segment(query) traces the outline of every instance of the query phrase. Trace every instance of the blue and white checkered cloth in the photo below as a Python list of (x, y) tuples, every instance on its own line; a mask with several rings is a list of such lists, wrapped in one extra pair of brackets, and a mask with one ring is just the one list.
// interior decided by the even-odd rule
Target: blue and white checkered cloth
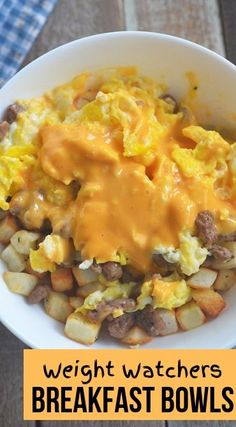
[(0, 87), (16, 72), (43, 26), (54, 7), (57, 1), (58, 0), (0, 0)]

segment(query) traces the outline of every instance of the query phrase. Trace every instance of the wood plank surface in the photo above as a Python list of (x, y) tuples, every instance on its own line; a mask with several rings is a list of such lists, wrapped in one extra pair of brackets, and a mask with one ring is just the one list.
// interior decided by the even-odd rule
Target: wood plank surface
[(126, 29), (151, 31), (167, 33), (188, 39), (201, 44), (223, 55), (225, 52), (222, 34), (218, 4), (217, 0), (124, 0), (126, 16)]
[(124, 30), (123, 8), (123, 4), (122, 0), (60, 0), (49, 18), (43, 30), (34, 44), (31, 50), (24, 61), (24, 65), (39, 56), (55, 47), (73, 40), (79, 38), (89, 35), (105, 32)]
[(236, 422), (234, 421), (183, 421), (170, 421), (172, 422), (168, 422), (168, 427), (213, 427), (234, 427), (236, 426)]
[(226, 49), (226, 55), (228, 59), (232, 62), (236, 64), (236, 0), (219, 0), (220, 9), (222, 21), (223, 33)]
[[(160, 426), (164, 427), (168, 427), (165, 422), (166, 421), (140, 421), (136, 422), (132, 421), (121, 421), (117, 420), (119, 421), (78, 421), (78, 423), (75, 421), (68, 422), (62, 421), (52, 422), (39, 422), (39, 427), (75, 427), (148, 427), (160, 427)], [(214, 426), (217, 427), (228, 427), (226, 426)], [(195, 427), (195, 425), (193, 426), (187, 426), (190, 427)], [(181, 427), (180, 425), (177, 427)], [(200, 427), (204, 427), (203, 425)]]
[[(21, 427), (23, 415), (22, 414), (22, 398), (23, 378), (22, 374), (23, 354), (24, 344), (19, 340), (4, 327), (0, 323), (0, 427)], [(24, 427), (36, 427), (36, 423), (33, 421), (24, 422)]]

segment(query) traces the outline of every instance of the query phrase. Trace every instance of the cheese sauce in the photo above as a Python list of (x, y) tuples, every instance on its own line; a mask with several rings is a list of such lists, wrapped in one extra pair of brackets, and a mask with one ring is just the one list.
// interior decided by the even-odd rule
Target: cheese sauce
[[(117, 260), (117, 255), (124, 254), (130, 264), (142, 271), (148, 271), (151, 267), (151, 254), (157, 245), (179, 247), (180, 233), (185, 230), (194, 231), (194, 221), (199, 211), (208, 210), (214, 213), (219, 231), (229, 232), (236, 229), (236, 189), (235, 144), (230, 145), (216, 132), (205, 130), (199, 126), (188, 107), (181, 104), (177, 114), (166, 101), (159, 99), (160, 87), (148, 79), (139, 77), (133, 69), (122, 69), (98, 78), (92, 77), (87, 73), (75, 78), (72, 82), (45, 95), (42, 104), (49, 109), (48, 118), (41, 124), (35, 143), (38, 148), (37, 163), (34, 167), (34, 172), (30, 169), (26, 173), (22, 192), (14, 195), (11, 204), (12, 209), (19, 207), (19, 216), (29, 228), (40, 228), (45, 219), (49, 219), (53, 232), (73, 238), (76, 249), (81, 250), (83, 259), (94, 258), (99, 262)], [(27, 112), (21, 118), (23, 125)], [(36, 180), (38, 170), (41, 175)]]
[[(168, 150), (161, 146), (156, 158), (157, 162), (152, 180), (147, 176), (145, 166), (130, 158), (124, 157), (111, 139), (109, 143), (105, 142), (104, 131), (90, 133), (83, 125), (57, 125), (43, 128), (41, 132), (41, 149), (40, 156), (42, 167), (47, 174), (58, 180), (68, 184), (78, 178), (82, 184), (75, 203), (75, 219), (73, 231), (74, 242), (77, 249), (82, 249), (82, 253), (85, 258), (94, 258), (102, 262), (114, 259), (117, 253), (124, 252), (132, 265), (144, 271), (150, 270), (151, 255), (153, 248), (159, 244), (178, 247), (180, 230), (192, 228), (198, 212), (207, 209), (216, 213), (226, 208), (235, 215), (235, 207), (233, 201), (224, 201), (217, 198), (212, 186), (198, 177), (186, 178), (163, 152), (171, 152), (171, 148), (176, 143), (169, 141)], [(162, 144), (168, 143), (163, 139)]]

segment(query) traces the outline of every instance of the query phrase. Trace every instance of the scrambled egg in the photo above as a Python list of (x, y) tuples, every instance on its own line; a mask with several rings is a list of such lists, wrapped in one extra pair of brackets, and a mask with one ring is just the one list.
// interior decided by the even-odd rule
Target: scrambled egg
[(152, 304), (154, 308), (164, 308), (169, 309), (176, 308), (185, 304), (188, 300), (190, 296), (191, 292), (187, 285), (185, 280), (181, 280), (170, 282), (165, 281), (157, 279), (153, 279), (153, 285), (152, 294), (153, 300)]
[(30, 262), (31, 266), (35, 271), (40, 272), (48, 271), (53, 272), (56, 268), (56, 264), (59, 264), (67, 262), (70, 260), (73, 254), (73, 249), (71, 241), (62, 237), (58, 235), (53, 235), (49, 234), (39, 245), (39, 247), (36, 251), (31, 249), (30, 254)]
[[(185, 114), (186, 107), (179, 105), (178, 111), (164, 98), (160, 98), (162, 87), (150, 79), (138, 76), (134, 67), (105, 70), (96, 74), (82, 73), (70, 82), (54, 89), (40, 98), (18, 101), (25, 109), (18, 116), (17, 123), (12, 124), (0, 147), (0, 208), (6, 210), (16, 205), (19, 209), (19, 219), (30, 229), (40, 228), (46, 219), (52, 224), (52, 233), (41, 242), (38, 249), (30, 253), (31, 267), (37, 271), (54, 271), (57, 265), (73, 256), (74, 249), (81, 251), (83, 259), (95, 259), (99, 262), (118, 261), (123, 265), (128, 264), (145, 273), (152, 271), (152, 253), (161, 254), (166, 261), (177, 264), (183, 274), (190, 275), (198, 271), (209, 253), (194, 233), (194, 221), (199, 211), (208, 209), (214, 213), (219, 230), (230, 231), (236, 225), (236, 143), (229, 144), (218, 132), (206, 130), (199, 126), (192, 114)], [(184, 279), (167, 280), (156, 279), (144, 281), (138, 301), (138, 308), (142, 309), (146, 304), (169, 309), (183, 305), (191, 295)], [(107, 283), (101, 285), (105, 288), (88, 296), (81, 310), (95, 309), (99, 302), (130, 295), (132, 284), (121, 285), (115, 281), (112, 286)], [(59, 235), (66, 229), (67, 238)]]
[(196, 175), (203, 176), (211, 175), (213, 180), (217, 179), (222, 168), (220, 167), (223, 161), (226, 166), (226, 159), (230, 151), (230, 146), (216, 131), (208, 131), (198, 126), (190, 126), (183, 129), (183, 135), (193, 140), (196, 144), (195, 149), (190, 149), (175, 147), (172, 153), (172, 157), (180, 168), (183, 173), (186, 177), (192, 177)]
[(197, 272), (202, 263), (204, 262), (208, 254), (208, 249), (201, 247), (201, 243), (200, 243), (199, 239), (191, 235), (189, 231), (184, 232), (180, 233), (180, 244), (179, 248), (180, 258), (179, 262), (181, 267), (182, 272), (187, 275), (190, 275)]
[(208, 250), (201, 246), (200, 240), (196, 237), (191, 235), (190, 230), (185, 230), (179, 233), (179, 241), (180, 241), (178, 249), (171, 247), (166, 247), (161, 245), (155, 248), (154, 253), (161, 254), (166, 261), (170, 263), (178, 263), (180, 266), (183, 273), (187, 275), (190, 275), (197, 272), (202, 263), (204, 262), (208, 254)]
[(142, 285), (141, 292), (137, 300), (138, 302), (137, 309), (142, 310), (145, 306), (149, 304), (156, 308), (161, 308), (170, 309), (179, 307), (186, 303), (190, 299), (191, 293), (190, 289), (187, 285), (185, 280), (182, 279), (174, 280), (170, 277), (166, 280), (160, 279), (154, 276), (151, 280), (147, 281)]

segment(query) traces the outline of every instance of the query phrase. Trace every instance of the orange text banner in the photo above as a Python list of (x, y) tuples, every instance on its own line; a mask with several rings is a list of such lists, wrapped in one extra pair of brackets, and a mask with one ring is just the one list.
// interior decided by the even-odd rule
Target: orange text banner
[(123, 350), (24, 350), (24, 419), (29, 420), (160, 420), (221, 420), (236, 420), (236, 350), (150, 350), (130, 349)]

